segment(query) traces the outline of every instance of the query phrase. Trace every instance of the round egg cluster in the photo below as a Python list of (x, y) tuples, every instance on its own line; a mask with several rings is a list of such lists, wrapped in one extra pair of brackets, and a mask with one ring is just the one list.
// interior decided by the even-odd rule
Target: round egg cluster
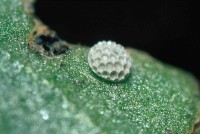
[(130, 73), (130, 69), (132, 64), (132, 60), (131, 58), (126, 51), (122, 45), (121, 47), (121, 45), (111, 41), (101, 41), (94, 45), (90, 50), (88, 56), (88, 62), (90, 67), (94, 73), (103, 78), (112, 81), (119, 81), (124, 80), (126, 76)]

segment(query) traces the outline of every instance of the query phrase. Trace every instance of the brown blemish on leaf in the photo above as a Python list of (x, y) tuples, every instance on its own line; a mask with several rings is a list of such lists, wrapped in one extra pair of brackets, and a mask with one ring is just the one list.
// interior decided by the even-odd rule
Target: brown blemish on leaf
[(51, 30), (39, 20), (38, 19), (34, 19), (35, 26), (32, 31), (29, 37), (28, 43), (29, 41), (29, 47), (35, 51), (40, 53), (40, 54), (48, 56), (57, 56), (61, 55), (65, 53), (69, 50), (70, 46), (68, 43), (60, 39), (57, 35), (53, 30)]
[(52, 57), (59, 56), (66, 53), (66, 52), (73, 47), (63, 40), (62, 40), (57, 36), (56, 32), (52, 30), (44, 24), (35, 16), (34, 15), (34, 10), (33, 6), (32, 6), (35, 0), (23, 0), (24, 4), (24, 8), (26, 12), (33, 20), (34, 25), (35, 25), (30, 34), (28, 40), (29, 47), (37, 53), (41, 54), (42, 55), (50, 56)]

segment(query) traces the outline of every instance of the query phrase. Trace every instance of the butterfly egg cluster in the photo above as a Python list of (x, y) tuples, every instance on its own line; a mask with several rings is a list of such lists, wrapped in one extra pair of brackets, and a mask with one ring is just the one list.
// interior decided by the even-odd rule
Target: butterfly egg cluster
[(132, 64), (132, 60), (122, 45), (116, 43), (111, 41), (101, 41), (94, 45), (90, 50), (88, 56), (88, 62), (90, 67), (94, 73), (103, 78), (112, 81), (119, 81), (124, 80), (126, 76), (130, 73), (130, 69)]

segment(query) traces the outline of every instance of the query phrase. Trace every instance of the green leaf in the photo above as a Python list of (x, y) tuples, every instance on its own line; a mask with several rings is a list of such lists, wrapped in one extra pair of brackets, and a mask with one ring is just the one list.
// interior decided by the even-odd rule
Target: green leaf
[(87, 61), (88, 47), (77, 45), (75, 46), (62, 56), (54, 58), (40, 55), (32, 50), (28, 47), (28, 38), (34, 27), (33, 18), (25, 13), (24, 8), (24, 3), (20, 0), (1, 0), (0, 3), (0, 134), (17, 134), (24, 133), (33, 134), (40, 133), (44, 134), (67, 133), (85, 133), (90, 134), (97, 133), (106, 134), (117, 133), (121, 134), (146, 133), (150, 134), (161, 133), (174, 133), (187, 134), (192, 132), (194, 124), (199, 121), (200, 105), (200, 99), (198, 83), (192, 75), (188, 73), (161, 62), (142, 52), (131, 48), (127, 49), (133, 59), (133, 65), (130, 76), (126, 80), (117, 83), (113, 83), (100, 78), (93, 73), (89, 67)]

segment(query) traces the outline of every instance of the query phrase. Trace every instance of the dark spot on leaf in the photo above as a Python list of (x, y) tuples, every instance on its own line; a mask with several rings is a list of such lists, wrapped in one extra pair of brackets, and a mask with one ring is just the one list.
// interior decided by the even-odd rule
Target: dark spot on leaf
[(66, 42), (65, 42), (60, 39), (55, 35), (39, 35), (37, 36), (36, 36), (35, 40), (34, 40), (36, 44), (37, 45), (42, 46), (44, 48), (45, 52), (49, 53), (47, 54), (52, 56), (56, 56), (66, 53), (69, 49), (69, 48)]
[(35, 40), (38, 45), (41, 45), (48, 46), (54, 43), (55, 42), (59, 41), (59, 38), (56, 36), (51, 35), (53, 36), (50, 35), (40, 35), (38, 36), (37, 36)]

